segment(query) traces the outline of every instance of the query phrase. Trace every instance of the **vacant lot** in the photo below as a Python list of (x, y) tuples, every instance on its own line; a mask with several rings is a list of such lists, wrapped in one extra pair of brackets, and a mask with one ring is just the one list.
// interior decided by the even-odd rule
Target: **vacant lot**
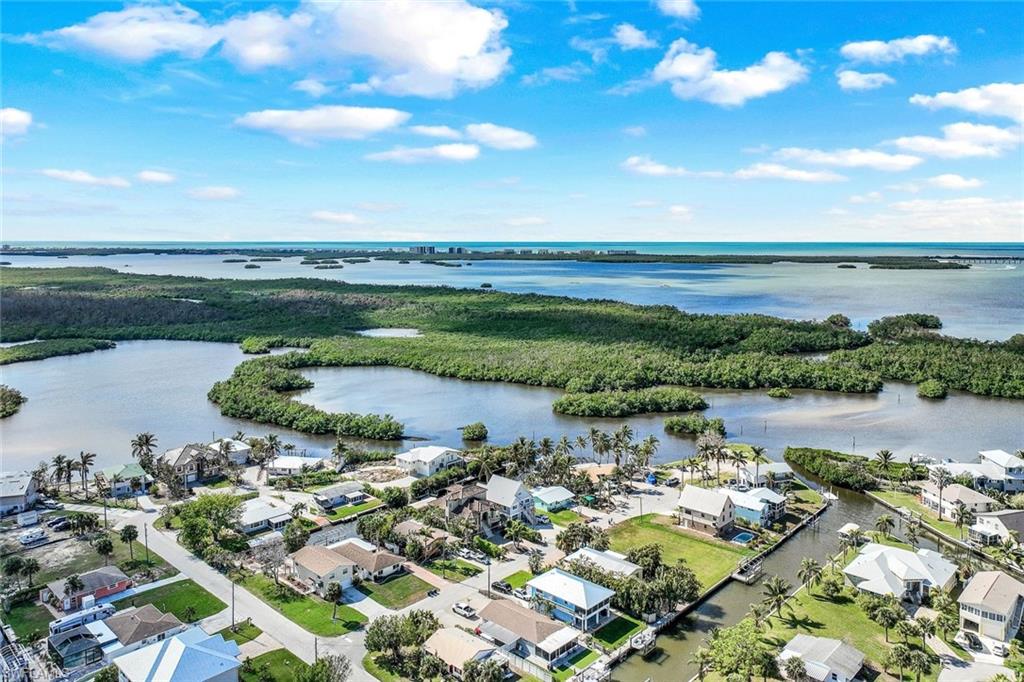
[(344, 605), (337, 605), (337, 619), (333, 618), (334, 606), (314, 595), (303, 596), (284, 585), (275, 584), (273, 580), (261, 574), (253, 574), (235, 580), (240, 584), (291, 620), (313, 634), (321, 636), (335, 636), (345, 634), (361, 627), (367, 620), (366, 616), (352, 608)]
[(358, 589), (385, 607), (393, 609), (401, 609), (425, 598), (432, 586), (413, 574), (403, 574), (380, 583), (365, 581), (359, 585)]
[(224, 603), (192, 580), (186, 580), (165, 585), (113, 603), (118, 610), (134, 606), (152, 604), (161, 611), (172, 613), (184, 622), (196, 622), (221, 611), (227, 607)]

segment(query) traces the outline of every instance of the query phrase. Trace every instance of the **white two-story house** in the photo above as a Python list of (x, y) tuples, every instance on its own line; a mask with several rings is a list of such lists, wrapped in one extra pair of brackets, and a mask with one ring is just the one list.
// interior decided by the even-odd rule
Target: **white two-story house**
[(612, 617), (611, 601), (615, 594), (614, 591), (554, 567), (526, 583), (534, 609), (584, 632), (597, 629)]
[(961, 630), (1005, 644), (1013, 640), (1019, 630), (1024, 609), (1024, 584), (1000, 571), (984, 571), (974, 575), (964, 588), (958, 600)]
[(438, 446), (421, 446), (395, 456), (397, 465), (412, 476), (419, 477), (428, 477), (450, 467), (464, 463), (459, 451), (450, 448)]
[(529, 524), (535, 523), (534, 502), (532, 494), (521, 482), (498, 475), (493, 475), (484, 486), (487, 512), (484, 518), (485, 523), (491, 528), (503, 527), (509, 520), (519, 520)]
[(993, 499), (981, 493), (960, 484), (952, 484), (944, 487), (941, 493), (941, 515), (939, 508), (940, 491), (934, 481), (930, 480), (921, 485), (920, 490), (921, 503), (944, 519), (953, 520), (957, 509), (961, 505), (976, 514), (984, 513), (992, 510), (996, 503)]
[(680, 526), (710, 535), (717, 536), (727, 534), (733, 529), (736, 518), (736, 506), (728, 494), (715, 490), (711, 490), (692, 485), (686, 485), (680, 495), (678, 507)]

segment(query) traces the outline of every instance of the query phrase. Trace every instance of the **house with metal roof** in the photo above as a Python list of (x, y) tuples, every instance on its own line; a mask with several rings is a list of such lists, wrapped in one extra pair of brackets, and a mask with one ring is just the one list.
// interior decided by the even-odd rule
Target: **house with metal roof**
[(417, 477), (428, 477), (452, 466), (463, 464), (465, 461), (458, 450), (441, 446), (420, 446), (395, 456), (396, 464), (410, 475)]
[(535, 507), (546, 511), (555, 512), (572, 506), (576, 497), (573, 492), (562, 486), (548, 486), (546, 487), (537, 488), (532, 491)]
[(847, 579), (856, 589), (883, 596), (891, 595), (901, 600), (919, 602), (932, 589), (938, 588), (946, 590), (954, 586), (956, 581), (956, 566), (938, 552), (927, 549), (910, 550), (874, 543), (866, 543), (860, 550), (858, 554), (843, 570)]
[(680, 526), (710, 535), (718, 536), (732, 532), (736, 519), (736, 505), (728, 495), (721, 491), (708, 489), (693, 485), (686, 485), (681, 492), (678, 505)]
[(62, 611), (67, 612), (75, 611), (82, 607), (83, 601), (90, 597), (95, 600), (122, 592), (132, 586), (132, 580), (120, 569), (115, 566), (105, 566), (78, 575), (82, 588), (70, 594), (65, 593), (66, 579), (60, 579), (49, 583), (40, 590), (39, 597), (40, 601), (47, 602), (53, 601)]
[(1000, 543), (1010, 539), (1014, 544), (1019, 544), (1018, 538), (1024, 538), (1024, 510), (1008, 509), (977, 514), (974, 524), (969, 528), (968, 535), (970, 541), (982, 545), (988, 545)]
[(259, 497), (244, 501), (241, 506), (241, 514), (239, 518), (239, 528), (246, 533), (253, 533), (268, 529), (275, 530), (280, 530), (289, 524), (292, 519), (290, 508), (272, 501), (268, 498)]
[(1016, 637), (1024, 611), (1024, 584), (1001, 571), (983, 571), (974, 575), (964, 588), (958, 599), (961, 630), (1004, 643), (1008, 643)]
[(38, 497), (37, 488), (37, 482), (30, 472), (1, 472), (0, 477), (0, 515), (12, 514), (22, 512), (31, 508)]
[(342, 505), (361, 503), (369, 497), (364, 491), (365, 484), (358, 481), (343, 481), (317, 491), (313, 494), (313, 498), (317, 505), (326, 511)]
[(740, 467), (738, 480), (743, 484), (752, 487), (772, 487), (793, 479), (794, 473), (791, 467), (786, 462), (771, 462), (759, 464), (748, 462)]
[(578, 561), (585, 561), (593, 564), (603, 571), (623, 577), (631, 576), (641, 570), (640, 566), (628, 560), (625, 555), (609, 550), (598, 550), (588, 547), (583, 547), (562, 559), (563, 566)]
[(330, 459), (316, 457), (307, 457), (291, 455), (281, 455), (271, 460), (267, 465), (268, 476), (297, 476), (305, 472), (314, 471), (326, 468), (334, 468)]
[(491, 656), (496, 651), (496, 647), (488, 642), (461, 629), (445, 627), (437, 630), (429, 637), (423, 645), (423, 650), (441, 660), (445, 665), (449, 674), (457, 679), (462, 679), (462, 674), (465, 664), (470, 661), (483, 660)]
[(97, 478), (102, 478), (111, 489), (111, 496), (120, 497), (146, 494), (148, 486), (153, 482), (153, 478), (136, 462), (131, 462), (104, 468), (97, 474)]
[(578, 630), (538, 612), (507, 599), (495, 599), (488, 604), (478, 613), (481, 621), (475, 632), (485, 639), (495, 643), (508, 655), (514, 665), (519, 658), (548, 671), (577, 651), (582, 633)]
[(228, 438), (223, 438), (207, 444), (209, 449), (219, 454), (224, 454), (231, 463), (237, 465), (244, 465), (248, 463), (252, 454), (252, 447), (244, 441)]
[(533, 507), (534, 503), (532, 495), (522, 482), (499, 475), (492, 475), (484, 486), (485, 494), (484, 498), (487, 503), (488, 511), (484, 518), (489, 527), (494, 528), (503, 526), (507, 521), (515, 519), (531, 524), (535, 522)]
[[(923, 504), (942, 518), (953, 521), (957, 510), (961, 505), (975, 514), (989, 512), (995, 507), (996, 501), (982, 493), (960, 484), (954, 483), (946, 486), (940, 491), (934, 481), (928, 480), (920, 486), (920, 499)], [(941, 497), (941, 515), (940, 510), (940, 495)]]
[(786, 644), (779, 656), (780, 669), (789, 658), (798, 657), (804, 661), (806, 678), (818, 682), (848, 682), (854, 680), (863, 667), (865, 655), (854, 647), (840, 640), (803, 634), (798, 634)]
[(553, 568), (533, 578), (526, 583), (526, 588), (536, 609), (542, 609), (552, 617), (582, 631), (591, 631), (597, 629), (612, 617), (611, 601), (616, 593), (612, 590), (557, 568)]
[(208, 635), (200, 627), (193, 627), (181, 633), (114, 659), (121, 682), (237, 682), (240, 665), (238, 658), (240, 652), (238, 644), (231, 640), (225, 640), (221, 634)]

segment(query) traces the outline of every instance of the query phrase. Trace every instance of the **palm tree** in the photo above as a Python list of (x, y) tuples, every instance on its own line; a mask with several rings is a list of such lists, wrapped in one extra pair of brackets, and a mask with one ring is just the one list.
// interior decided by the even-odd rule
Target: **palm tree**
[(973, 511), (962, 501), (958, 500), (953, 511), (954, 526), (960, 530), (960, 539), (963, 540), (965, 528), (974, 523), (975, 515)]
[(280, 455), (283, 449), (283, 445), (279, 437), (275, 434), (268, 434), (264, 440), (265, 444), (265, 449), (270, 459), (274, 459)]
[(763, 592), (764, 598), (762, 601), (770, 610), (775, 611), (777, 616), (781, 617), (781, 611), (788, 598), (791, 585), (779, 576), (776, 575), (769, 578), (764, 582)]
[(738, 448), (734, 451), (731, 450), (727, 452), (728, 460), (736, 467), (736, 479), (738, 483), (740, 479), (740, 469), (746, 462), (746, 458), (742, 452)]
[(523, 539), (527, 534), (530, 529), (525, 523), (517, 519), (512, 519), (505, 525), (505, 537), (512, 541), (514, 546), (518, 550)]
[(51, 475), (52, 479), (57, 485), (59, 487), (60, 483), (63, 482), (66, 468), (68, 464), (68, 458), (62, 454), (57, 454), (52, 461), (52, 471)]
[(65, 579), (63, 592), (65, 597), (70, 597), (76, 594), (84, 588), (84, 584), (78, 574), (72, 574)]
[(581, 434), (576, 436), (575, 441), (575, 445), (576, 449), (583, 450), (587, 448), (588, 444), (588, 439), (586, 435)]
[(822, 573), (822, 568), (818, 562), (814, 558), (808, 557), (804, 557), (801, 562), (801, 565), (797, 573), (797, 577), (807, 588), (810, 594), (812, 591), (812, 587), (820, 581)]
[(950, 472), (945, 468), (939, 467), (932, 472), (933, 481), (938, 491), (938, 516), (941, 520), (942, 514), (942, 496), (944, 488), (948, 486), (954, 482), (954, 478)]
[(104, 565), (107, 565), (110, 557), (114, 551), (113, 543), (107, 535), (105, 533), (95, 540), (94, 544), (94, 548), (104, 559)]
[(910, 659), (912, 651), (909, 646), (904, 643), (898, 643), (894, 645), (886, 656), (884, 662), (886, 668), (898, 667), (899, 673), (899, 680), (903, 681), (903, 670), (910, 666)]
[(336, 620), (337, 606), (342, 594), (340, 583), (332, 581), (327, 586), (325, 592), (325, 597), (333, 606), (332, 621)]
[(920, 524), (914, 520), (908, 522), (905, 533), (905, 538), (908, 544), (916, 548), (919, 542), (919, 530)]
[(698, 679), (702, 682), (705, 678), (710, 670), (714, 662), (714, 657), (708, 648), (701, 646), (691, 656), (688, 663), (696, 667)]
[(128, 524), (121, 529), (120, 536), (121, 541), (125, 543), (128, 546), (130, 555), (130, 560), (134, 561), (133, 550), (133, 543), (138, 537), (138, 528), (134, 525)]
[(77, 464), (82, 480), (82, 484), (86, 497), (88, 497), (88, 476), (90, 468), (94, 463), (96, 458), (96, 454), (84, 451), (81, 450)]
[(888, 605), (879, 609), (875, 614), (874, 620), (883, 627), (884, 631), (885, 641), (889, 641), (888, 633), (890, 628), (895, 626), (904, 619), (905, 613), (898, 607)]
[(749, 608), (748, 615), (753, 621), (756, 629), (761, 630), (765, 622), (770, 614), (770, 610), (763, 604), (757, 603), (752, 603)]
[(795, 682), (804, 682), (806, 679), (806, 665), (802, 657), (798, 656), (792, 656), (785, 660), (783, 667), (786, 679)]
[(890, 514), (882, 514), (876, 519), (875, 526), (876, 530), (880, 532), (887, 539), (895, 526), (894, 520)]
[(929, 672), (931, 668), (931, 660), (929, 655), (923, 651), (919, 650), (914, 650), (910, 652), (908, 660), (908, 668), (914, 672), (916, 681), (920, 682), (921, 675)]
[(921, 643), (922, 649), (926, 644), (926, 638), (929, 636), (934, 636), (936, 629), (936, 624), (934, 620), (925, 616), (918, 616), (915, 620), (917, 629), (921, 637)]
[(34, 558), (27, 558), (23, 560), (20, 570), (20, 574), (28, 579), (28, 585), (31, 589), (33, 583), (32, 581), (33, 575), (39, 572), (40, 568), (39, 562)]
[(145, 469), (152, 465), (152, 456), (157, 444), (157, 438), (153, 433), (147, 432), (143, 432), (136, 435), (131, 442), (131, 452), (133, 457), (138, 460), (140, 465)]
[(889, 449), (882, 449), (875, 454), (875, 461), (877, 462), (879, 471), (886, 477), (888, 477), (889, 471), (891, 466), (894, 461), (894, 454)]
[(749, 459), (755, 466), (754, 488), (758, 486), (760, 481), (759, 472), (759, 468), (761, 464), (766, 464), (770, 461), (766, 454), (766, 447), (754, 445), (750, 447), (751, 455)]
[(713, 460), (716, 465), (716, 479), (720, 479), (720, 467), (725, 451), (725, 441), (719, 434), (708, 431), (699, 436), (696, 443), (696, 452), (701, 456), (708, 460)]

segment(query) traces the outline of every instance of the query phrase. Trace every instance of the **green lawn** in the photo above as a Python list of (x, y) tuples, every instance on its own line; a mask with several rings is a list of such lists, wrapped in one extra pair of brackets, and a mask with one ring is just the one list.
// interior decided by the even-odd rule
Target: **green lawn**
[(585, 669), (595, 662), (601, 655), (597, 652), (584, 648), (571, 657), (564, 663), (552, 671), (552, 677), (557, 682), (563, 682), (576, 673)]
[(530, 580), (534, 577), (530, 571), (526, 570), (520, 570), (505, 578), (504, 581), (508, 582), (512, 587), (514, 589), (522, 587)]
[(243, 622), (241, 623), (236, 623), (236, 630), (232, 631), (230, 625), (217, 633), (222, 635), (227, 640), (232, 640), (236, 642), (240, 645), (256, 639), (263, 631), (258, 627), (250, 623)]
[(10, 612), (3, 615), (2, 620), (10, 625), (19, 639), (32, 639), (36, 637), (44, 638), (49, 634), (48, 627), (53, 618), (50, 612), (43, 606), (37, 602), (24, 602), (12, 606)]
[(679, 529), (672, 517), (648, 514), (641, 517), (632, 518), (614, 526), (609, 530), (611, 550), (625, 553), (635, 547), (650, 543), (657, 543), (661, 545), (663, 559), (667, 563), (673, 563), (682, 558), (694, 572), (703, 587), (707, 588), (734, 571), (738, 562), (753, 552), (738, 545), (703, 537), (697, 534)]
[(610, 650), (615, 649), (625, 643), (629, 638), (643, 630), (645, 626), (641, 621), (624, 615), (620, 615), (594, 632), (593, 638)]
[[(184, 622), (198, 621), (223, 610), (227, 605), (190, 579), (169, 584), (114, 602), (114, 606), (119, 610), (134, 606), (142, 606), (146, 604), (152, 604), (163, 612), (170, 612)], [(190, 606), (194, 612), (192, 619), (186, 618), (186, 611)]]
[(263, 574), (253, 574), (245, 577), (237, 582), (294, 622), (313, 634), (321, 636), (335, 636), (344, 634), (360, 628), (367, 620), (365, 615), (346, 605), (337, 605), (337, 620), (332, 620), (333, 606), (315, 595), (302, 596), (283, 584), (279, 585)]
[[(935, 530), (955, 539), (961, 539), (961, 531), (952, 521), (939, 520), (933, 511), (929, 509), (920, 502), (914, 494), (892, 491), (873, 491), (874, 495), (897, 508), (904, 507), (921, 516), (923, 522)], [(966, 536), (966, 528), (963, 532)]]
[(482, 572), (482, 569), (468, 562), (458, 558), (450, 559), (434, 559), (423, 566), (433, 573), (445, 579), (459, 582), (470, 578)]
[[(383, 657), (381, 654), (371, 652), (366, 654), (362, 660), (363, 666), (368, 673), (381, 682), (401, 682), (404, 678), (388, 669), (383, 662)], [(382, 661), (378, 662), (379, 657)]]
[(546, 511), (536, 507), (535, 513), (546, 515), (554, 525), (562, 526), (566, 526), (573, 522), (577, 522), (582, 520), (581, 515), (571, 509), (565, 509), (557, 511)]
[(356, 505), (347, 505), (336, 508), (327, 513), (323, 514), (324, 517), (332, 521), (340, 520), (361, 512), (381, 506), (384, 503), (378, 499), (374, 498), (363, 503)]
[(385, 607), (393, 609), (401, 609), (425, 598), (427, 593), (434, 587), (411, 573), (407, 573), (390, 578), (381, 583), (370, 581), (365, 581), (360, 584), (357, 589)]
[[(307, 668), (308, 665), (288, 650), (284, 649), (277, 649), (248, 660), (248, 667), (245, 663), (239, 673), (240, 682), (263, 682), (266, 678), (259, 673), (265, 668), (269, 677), (274, 682), (289, 682), (295, 679), (297, 671)], [(247, 667), (252, 672), (247, 672)]]
[[(68, 576), (74, 573), (80, 574), (104, 566), (104, 560), (86, 540), (70, 539), (59, 544), (60, 551), (54, 551), (54, 546), (46, 546), (30, 549), (19, 555), (25, 558), (34, 558), (40, 563), (41, 571), (33, 576), (33, 584), (42, 585)], [(130, 555), (128, 546), (120, 540), (119, 534), (111, 532), (109, 536), (113, 543), (114, 553), (109, 559), (109, 564), (116, 565), (130, 576), (147, 568), (145, 547), (139, 542), (132, 542), (133, 560)], [(163, 578), (175, 575), (178, 571), (164, 561), (161, 556), (150, 550), (148, 567), (152, 572), (154, 578)]]

